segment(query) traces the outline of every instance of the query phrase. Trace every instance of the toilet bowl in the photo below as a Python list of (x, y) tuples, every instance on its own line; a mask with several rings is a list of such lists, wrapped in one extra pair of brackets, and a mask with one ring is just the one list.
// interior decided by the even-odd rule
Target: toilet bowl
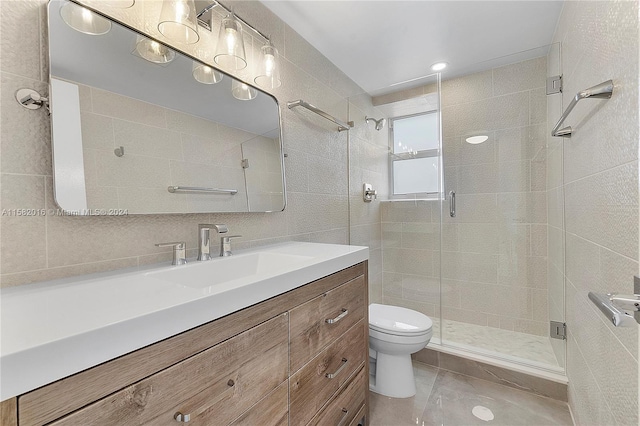
[(415, 382), (411, 360), (411, 354), (423, 349), (429, 341), (432, 335), (432, 322), (430, 318), (421, 313), (401, 307), (377, 304), (370, 304), (369, 309), (370, 390), (376, 393), (390, 397), (403, 398), (414, 396), (416, 392)]

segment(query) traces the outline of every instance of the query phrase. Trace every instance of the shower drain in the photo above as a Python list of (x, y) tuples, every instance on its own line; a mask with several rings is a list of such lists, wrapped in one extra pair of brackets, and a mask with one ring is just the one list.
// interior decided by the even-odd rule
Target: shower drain
[(490, 421), (494, 420), (494, 415), (492, 411), (488, 408), (483, 406), (478, 405), (478, 406), (473, 407), (472, 412), (473, 415), (479, 419), (485, 421)]

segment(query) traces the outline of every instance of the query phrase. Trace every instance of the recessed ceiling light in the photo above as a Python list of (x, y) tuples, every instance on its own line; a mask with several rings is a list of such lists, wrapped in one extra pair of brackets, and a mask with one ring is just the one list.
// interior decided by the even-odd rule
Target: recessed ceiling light
[(480, 135), (476, 136), (473, 136), (466, 138), (466, 142), (472, 144), (479, 144), (484, 142), (487, 141), (489, 137), (485, 135)]
[(448, 66), (448, 63), (444, 62), (437, 62), (432, 65), (431, 68), (434, 71), (440, 71), (444, 69)]

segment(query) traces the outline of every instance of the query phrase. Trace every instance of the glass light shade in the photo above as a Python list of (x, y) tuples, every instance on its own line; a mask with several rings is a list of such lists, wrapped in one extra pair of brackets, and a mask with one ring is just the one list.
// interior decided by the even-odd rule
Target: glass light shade
[(232, 94), (236, 99), (241, 100), (251, 100), (256, 98), (258, 93), (257, 89), (248, 85), (245, 83), (234, 79), (232, 83)]
[(65, 23), (75, 30), (88, 35), (102, 35), (108, 33), (111, 28), (111, 22), (86, 8), (75, 3), (68, 1), (67, 0), (60, 9), (60, 14)]
[(232, 12), (227, 17), (223, 19), (221, 24), (216, 52), (214, 57), (214, 61), (226, 69), (233, 70), (239, 70), (244, 69), (247, 65), (241, 25)]
[(154, 40), (138, 35), (136, 45), (136, 51), (141, 57), (150, 62), (158, 64), (166, 64), (174, 60), (176, 55), (174, 51), (170, 49), (166, 46)]
[(197, 14), (194, 0), (164, 0), (162, 6), (158, 28), (161, 33), (170, 40), (190, 44), (196, 43), (199, 39), (197, 19)]
[(219, 71), (206, 65), (196, 61), (193, 61), (193, 68), (192, 66), (193, 77), (199, 82), (205, 84), (214, 84), (219, 82), (223, 79), (223, 74)]
[(261, 60), (259, 68), (259, 74), (254, 78), (255, 83), (264, 88), (271, 89), (278, 88), (281, 84), (278, 52), (268, 39), (267, 43), (261, 47)]

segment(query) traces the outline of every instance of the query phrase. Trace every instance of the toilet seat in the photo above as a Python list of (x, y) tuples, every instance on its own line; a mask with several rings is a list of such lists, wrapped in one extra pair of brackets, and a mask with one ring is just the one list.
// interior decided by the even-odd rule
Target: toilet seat
[(372, 304), (369, 307), (369, 328), (380, 333), (396, 336), (419, 336), (431, 333), (433, 324), (431, 319), (424, 314), (408, 309), (396, 306)]

